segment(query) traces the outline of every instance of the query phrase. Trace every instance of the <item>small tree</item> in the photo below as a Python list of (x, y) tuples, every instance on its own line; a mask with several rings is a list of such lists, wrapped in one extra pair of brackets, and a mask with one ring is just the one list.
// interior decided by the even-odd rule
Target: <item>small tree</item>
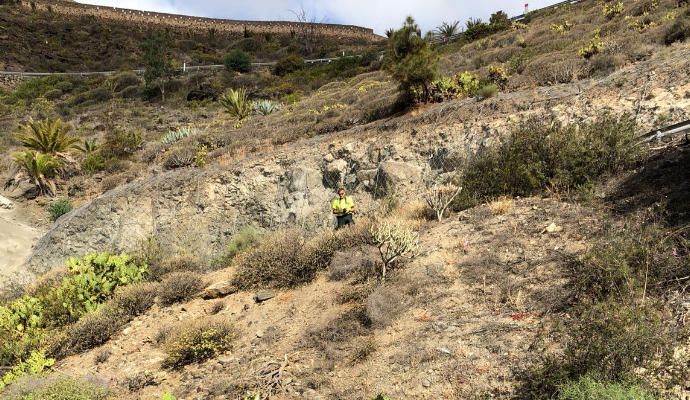
[(426, 101), (429, 97), (429, 84), (435, 79), (437, 67), (438, 58), (434, 51), (430, 48), (429, 43), (422, 38), (421, 31), (412, 17), (408, 17), (401, 28), (391, 34), (388, 45), (390, 57), (390, 61), (387, 66), (394, 79), (398, 80), (400, 89), (405, 101), (409, 103), (420, 97)]
[(387, 271), (393, 262), (402, 256), (406, 256), (410, 255), (416, 250), (418, 242), (418, 235), (410, 229), (398, 223), (394, 223), (386, 221), (376, 225), (372, 225), (370, 231), (374, 245), (378, 248), (381, 258), (383, 264), (382, 269), (382, 280), (385, 281)]
[(162, 96), (162, 100), (165, 101), (165, 92), (166, 86), (176, 73), (176, 69), (166, 50), (168, 47), (168, 41), (166, 36), (162, 34), (154, 34), (146, 39), (143, 45), (145, 70), (144, 74), (144, 78), (148, 87), (157, 87), (160, 91)]
[(249, 72), (251, 68), (251, 59), (248, 54), (243, 51), (239, 49), (235, 49), (226, 55), (224, 60), (224, 64), (227, 70), (231, 72)]
[(463, 187), (449, 183), (442, 185), (435, 184), (428, 188), (424, 196), (425, 201), (430, 208), (435, 212), (438, 221), (441, 222), (446, 211), (455, 198), (461, 193)]

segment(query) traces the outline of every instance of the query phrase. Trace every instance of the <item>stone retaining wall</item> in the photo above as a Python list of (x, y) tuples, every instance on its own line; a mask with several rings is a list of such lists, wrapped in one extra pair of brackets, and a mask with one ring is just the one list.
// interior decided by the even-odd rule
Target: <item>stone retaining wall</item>
[(90, 16), (132, 24), (161, 25), (177, 29), (206, 31), (213, 30), (217, 32), (240, 33), (247, 31), (254, 33), (269, 33), (285, 35), (296, 35), (306, 31), (340, 40), (349, 41), (377, 42), (384, 39), (375, 34), (372, 29), (349, 25), (325, 24), (316, 24), (280, 21), (242, 21), (197, 17), (142, 11), (111, 7), (87, 5), (69, 1), (61, 0), (48, 1), (44, 0), (20, 0), (19, 5), (34, 10), (53, 12), (74, 17)]

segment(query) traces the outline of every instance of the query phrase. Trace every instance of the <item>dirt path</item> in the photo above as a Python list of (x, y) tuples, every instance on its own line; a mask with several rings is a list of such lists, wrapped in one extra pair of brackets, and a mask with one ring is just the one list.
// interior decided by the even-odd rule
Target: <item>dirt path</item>
[(0, 292), (8, 282), (17, 282), (22, 281), (20, 268), (31, 252), (32, 246), (39, 240), (43, 233), (40, 229), (33, 227), (28, 223), (26, 218), (21, 209), (16, 208), (11, 210), (0, 209)]

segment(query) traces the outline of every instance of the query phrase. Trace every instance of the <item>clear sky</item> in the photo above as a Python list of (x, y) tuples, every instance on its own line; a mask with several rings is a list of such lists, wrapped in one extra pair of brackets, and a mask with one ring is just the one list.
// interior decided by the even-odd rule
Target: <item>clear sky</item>
[(522, 13), (526, 1), (533, 10), (559, 1), (557, 0), (371, 0), (77, 0), (82, 3), (112, 6), (125, 8), (209, 17), (246, 20), (294, 20), (295, 16), (290, 10), (304, 9), (310, 17), (320, 22), (357, 25), (374, 28), (377, 33), (383, 34), (387, 28), (398, 27), (407, 15), (413, 15), (424, 31), (433, 29), (443, 21), (465, 20), (478, 17), (486, 20), (491, 13), (502, 9), (512, 16)]

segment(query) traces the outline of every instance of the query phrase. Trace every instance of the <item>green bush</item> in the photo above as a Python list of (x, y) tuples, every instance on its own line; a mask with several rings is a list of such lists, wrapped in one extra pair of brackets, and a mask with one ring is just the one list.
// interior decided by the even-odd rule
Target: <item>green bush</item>
[(106, 388), (87, 381), (77, 379), (64, 376), (56, 376), (58, 377), (38, 378), (28, 378), (21, 380), (12, 386), (4, 395), (6, 400), (107, 400), (109, 392)]
[(49, 77), (26, 80), (21, 83), (9, 96), (7, 96), (5, 101), (11, 104), (16, 104), (22, 100), (28, 107), (36, 98), (43, 97), (49, 92), (58, 90), (62, 93), (69, 92), (73, 87), (73, 83), (69, 78), (60, 76), (49, 76)]
[(51, 221), (55, 222), (62, 216), (70, 212), (73, 208), (72, 203), (66, 199), (61, 199), (63, 200), (58, 200), (51, 203), (48, 207), (48, 212), (50, 213)]
[(558, 400), (590, 400), (594, 399), (601, 400), (655, 400), (655, 397), (639, 386), (631, 384), (628, 385), (619, 383), (607, 382), (601, 382), (589, 376), (585, 376), (576, 381), (571, 381), (562, 386), (559, 391)]
[(80, 165), (82, 171), (88, 174), (93, 174), (100, 171), (104, 170), (106, 166), (106, 160), (104, 156), (99, 152), (97, 152), (88, 154), (81, 160)]
[(482, 86), (477, 90), (476, 95), (481, 100), (493, 97), (498, 93), (498, 86), (495, 84), (487, 84)]
[(141, 130), (125, 130), (121, 128), (114, 128), (107, 134), (106, 139), (101, 151), (104, 156), (108, 158), (118, 158), (127, 157), (133, 154), (141, 148), (143, 144), (143, 136)]
[(252, 226), (247, 226), (240, 229), (238, 233), (231, 238), (227, 245), (224, 253), (220, 258), (219, 263), (226, 265), (239, 254), (257, 245), (261, 237), (260, 233)]
[(203, 361), (214, 357), (230, 349), (232, 345), (233, 333), (232, 325), (227, 321), (220, 319), (206, 319), (192, 324), (191, 326), (185, 326), (181, 327), (167, 338), (163, 346), (166, 353), (166, 357), (162, 364), (163, 368), (178, 369), (186, 365)]
[(114, 255), (107, 253), (99, 253), (86, 256), (82, 259), (72, 258), (68, 261), (68, 266), (71, 276), (63, 281), (62, 286), (51, 292), (48, 296), (54, 296), (57, 300), (61, 300), (64, 307), (72, 319), (76, 319), (86, 313), (95, 311), (99, 305), (112, 297), (118, 287), (133, 284), (141, 281), (146, 275), (148, 266), (136, 264), (129, 255)]
[(654, 225), (640, 226), (629, 224), (622, 230), (618, 227), (608, 227), (605, 231), (606, 235), (587, 253), (572, 263), (571, 268), (573, 272), (573, 288), (580, 298), (597, 301), (613, 296), (628, 299), (640, 298), (646, 295), (660, 295), (671, 290), (683, 290), (680, 279), (690, 274), (690, 259), (689, 252), (690, 246), (686, 240), (675, 236), (669, 236), (662, 227)]
[(42, 373), (46, 368), (50, 368), (55, 363), (55, 359), (46, 358), (45, 354), (40, 352), (32, 351), (29, 357), (25, 360), (16, 365), (8, 372), (3, 375), (0, 380), (0, 392), (8, 385), (20, 378), (27, 375), (36, 375)]
[(284, 57), (279, 60), (276, 64), (274, 69), (274, 73), (278, 76), (284, 76), (288, 74), (305, 68), (304, 59), (297, 55), (292, 54)]
[(557, 330), (556, 337), (563, 335), (562, 345), (564, 349), (562, 354), (544, 356), (540, 365), (527, 373), (524, 386), (521, 390), (520, 398), (548, 398), (561, 387), (584, 376), (592, 376), (605, 382), (624, 382), (635, 378), (635, 369), (652, 366), (658, 360), (670, 360), (672, 356), (672, 346), (674, 339), (663, 322), (664, 310), (651, 300), (644, 303), (608, 299), (592, 305), (583, 302), (569, 313), (573, 316)]
[(469, 160), (461, 179), (463, 190), (454, 203), (454, 209), (461, 209), (474, 205), (478, 201), (505, 195), (514, 196), (528, 196), (547, 188), (558, 190), (569, 190), (585, 185), (604, 174), (617, 172), (631, 165), (638, 157), (638, 149), (635, 145), (635, 122), (626, 116), (619, 119), (606, 115), (592, 123), (580, 125), (564, 125), (556, 120), (533, 118), (521, 124), (502, 143), (488, 148)]
[(224, 61), (225, 68), (229, 71), (233, 72), (249, 72), (251, 69), (251, 59), (248, 54), (243, 51), (239, 49), (234, 49), (229, 53), (225, 56)]

